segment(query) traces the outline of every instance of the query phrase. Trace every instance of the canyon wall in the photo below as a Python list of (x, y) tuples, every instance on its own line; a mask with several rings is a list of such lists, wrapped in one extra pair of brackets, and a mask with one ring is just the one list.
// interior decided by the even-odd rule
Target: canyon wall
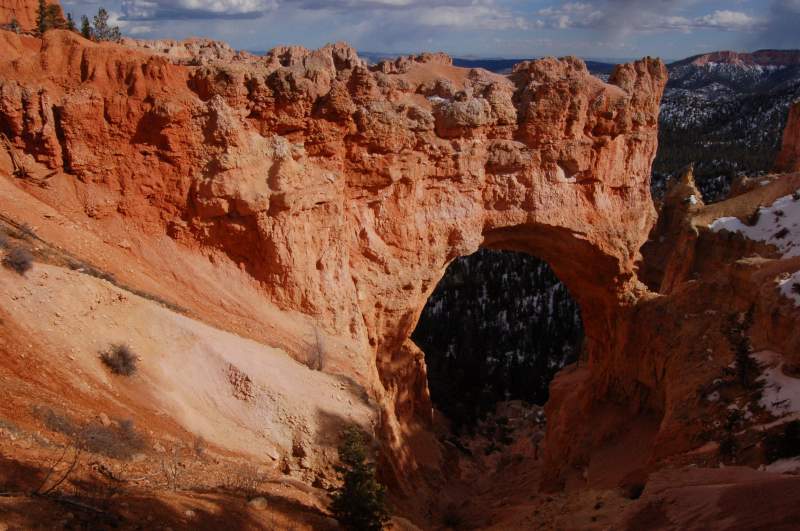
[(800, 101), (796, 101), (790, 109), (786, 127), (783, 134), (783, 138), (781, 148), (776, 163), (776, 170), (786, 172), (800, 171)]
[[(312, 51), (296, 47), (278, 48), (261, 57), (169, 43), (93, 43), (67, 31), (49, 31), (41, 40), (0, 31), (0, 131), (8, 138), (21, 175), (67, 174), (85, 214), (94, 219), (119, 219), (133, 230), (167, 234), (185, 247), (220, 249), (260, 284), (264, 297), (282, 308), (312, 316), (326, 332), (346, 339), (375, 370), (363, 383), (382, 404), (381, 434), (395, 478), (401, 482), (421, 466), (409, 440), (432, 422), (423, 355), (409, 339), (426, 300), (451, 260), (485, 247), (525, 251), (546, 260), (579, 302), (587, 332), (590, 364), (606, 381), (583, 398), (589, 402), (612, 387), (616, 350), (627, 332), (624, 318), (647, 291), (634, 274), (639, 252), (655, 219), (649, 188), (660, 99), (667, 76), (663, 63), (650, 58), (617, 67), (607, 84), (592, 76), (578, 58), (549, 59), (520, 63), (507, 78), (481, 70), (454, 68), (446, 55), (428, 54), (367, 67), (352, 48), (340, 43)], [(555, 444), (572, 425), (565, 424), (548, 445), (549, 461), (556, 472), (569, 462), (570, 445)], [(196, 48), (207, 51), (201, 61), (185, 59)]]

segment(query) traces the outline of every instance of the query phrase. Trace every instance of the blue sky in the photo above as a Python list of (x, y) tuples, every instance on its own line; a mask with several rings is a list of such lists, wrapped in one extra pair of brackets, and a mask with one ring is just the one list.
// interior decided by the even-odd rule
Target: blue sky
[(577, 55), (589, 58), (627, 58), (652, 55), (674, 60), (702, 52), (723, 49), (747, 51), (759, 48), (800, 48), (800, 0), (587, 0), (573, 1), (551, 0), (106, 0), (62, 0), (64, 9), (76, 16), (95, 13), (100, 6), (106, 7), (125, 34), (141, 38), (180, 38), (202, 36), (225, 40), (240, 49), (265, 50), (280, 44), (298, 44), (312, 48), (343, 39), (362, 51), (397, 53), (443, 51), (459, 56), (523, 58), (546, 55)]

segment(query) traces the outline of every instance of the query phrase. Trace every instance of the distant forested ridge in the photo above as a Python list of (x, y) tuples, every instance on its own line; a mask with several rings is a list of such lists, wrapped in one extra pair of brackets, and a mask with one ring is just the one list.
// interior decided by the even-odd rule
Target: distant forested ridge
[(542, 405), (547, 399), (549, 383), (556, 371), (576, 359), (582, 344), (583, 330), (578, 306), (547, 264), (529, 255), (520, 253), (480, 250), (475, 254), (455, 260), (427, 302), (412, 339), (426, 354), (430, 388), (435, 405), (453, 421), (457, 428), (468, 426), (493, 408), (497, 401), (517, 399)]

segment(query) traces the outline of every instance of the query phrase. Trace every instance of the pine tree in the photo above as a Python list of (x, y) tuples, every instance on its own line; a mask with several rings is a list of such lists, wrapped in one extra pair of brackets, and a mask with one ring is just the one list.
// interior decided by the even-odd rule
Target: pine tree
[(747, 389), (752, 388), (754, 384), (753, 374), (757, 373), (758, 365), (751, 356), (753, 349), (747, 332), (753, 323), (753, 314), (754, 308), (751, 306), (749, 310), (742, 315), (734, 314), (729, 317), (729, 322), (727, 330), (725, 331), (730, 347), (734, 354), (736, 363), (736, 372), (738, 381), (741, 386)]
[(339, 458), (342, 464), (335, 468), (342, 478), (343, 484), (332, 496), (331, 510), (335, 517), (344, 528), (353, 531), (380, 531), (390, 519), (385, 500), (385, 487), (376, 480), (375, 473), (375, 464), (367, 461), (367, 453), (365, 436), (358, 428), (352, 427), (344, 431), (342, 443), (339, 448)]
[(71, 14), (72, 13), (67, 13), (66, 28), (71, 31), (76, 31), (76, 26), (73, 18)]
[(80, 32), (83, 37), (87, 39), (92, 39), (92, 30), (90, 22), (86, 15), (81, 15), (81, 28)]
[(109, 15), (105, 8), (100, 8), (97, 14), (94, 18), (94, 25), (93, 36), (96, 41), (110, 41), (115, 42), (120, 40), (121, 36), (119, 28), (116, 26), (110, 26), (108, 22)]
[(41, 36), (44, 34), (47, 28), (47, 8), (45, 0), (38, 0), (37, 17), (37, 28)]
[(60, 6), (56, 4), (51, 4), (46, 6), (45, 17), (45, 30), (56, 29), (62, 29), (66, 27), (66, 22), (64, 19)]

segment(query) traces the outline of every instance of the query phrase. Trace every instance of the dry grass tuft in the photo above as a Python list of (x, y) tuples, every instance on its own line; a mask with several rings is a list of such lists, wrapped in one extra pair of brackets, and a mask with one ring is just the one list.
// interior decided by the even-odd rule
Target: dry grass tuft
[(132, 376), (137, 370), (138, 358), (128, 345), (124, 344), (114, 344), (106, 351), (100, 354), (102, 362), (115, 374), (125, 376)]

